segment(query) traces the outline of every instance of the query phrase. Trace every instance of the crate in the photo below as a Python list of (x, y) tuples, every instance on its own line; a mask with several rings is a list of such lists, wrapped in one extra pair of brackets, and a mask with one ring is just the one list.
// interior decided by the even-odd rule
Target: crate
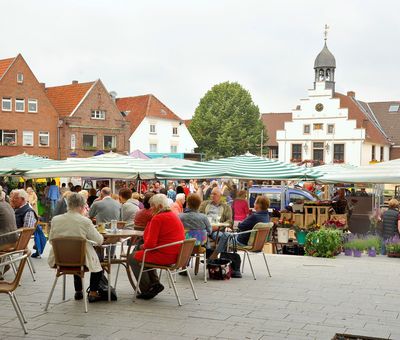
[(345, 222), (346, 227), (348, 226), (347, 215), (345, 214), (332, 214), (330, 218), (330, 219), (335, 221), (340, 220), (344, 220)]
[(263, 252), (267, 254), (275, 254), (275, 248), (273, 244), (268, 242), (269, 243), (265, 243), (263, 248)]
[(301, 228), (304, 227), (304, 214), (296, 214), (296, 212), (293, 216), (294, 224)]
[(315, 208), (317, 208), (317, 219), (316, 221), (318, 225), (322, 226), (325, 222), (329, 220), (329, 211), (330, 207), (328, 206), (320, 206)]

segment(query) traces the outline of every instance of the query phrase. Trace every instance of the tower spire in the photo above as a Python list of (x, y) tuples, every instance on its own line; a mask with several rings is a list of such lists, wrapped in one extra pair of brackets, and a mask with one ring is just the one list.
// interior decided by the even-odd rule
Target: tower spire
[(325, 25), (324, 34), (324, 38), (325, 42), (327, 41), (328, 31), (330, 27), (326, 24)]

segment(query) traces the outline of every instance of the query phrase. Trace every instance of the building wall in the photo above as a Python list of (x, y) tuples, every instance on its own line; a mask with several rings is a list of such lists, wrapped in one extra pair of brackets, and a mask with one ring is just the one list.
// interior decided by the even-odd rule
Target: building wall
[[(162, 153), (192, 153), (197, 146), (185, 124), (179, 124), (179, 121), (149, 117), (145, 117), (130, 138), (130, 150), (131, 152), (137, 149), (145, 153), (151, 153), (150, 144), (156, 144), (158, 149), (153, 152)], [(150, 125), (155, 125), (155, 133), (150, 133)], [(178, 134), (174, 137), (173, 133), (173, 129), (175, 126), (178, 130)], [(176, 146), (176, 151), (171, 149), (171, 146)]]
[[(0, 156), (12, 156), (25, 152), (31, 155), (38, 155), (48, 157), (53, 159), (57, 159), (57, 130), (58, 114), (48, 99), (42, 85), (38, 81), (23, 58), (19, 55), (16, 59), (11, 67), (0, 82), (0, 130), (17, 130), (17, 138), (16, 145), (12, 146), (0, 145)], [(33, 131), (33, 146), (23, 146), (23, 131)], [(12, 98), (12, 112), (2, 111), (1, 98)], [(49, 146), (39, 146), (39, 132), (49, 132)], [(15, 112), (15, 99), (25, 99), (25, 112)], [(37, 113), (28, 113), (28, 99), (36, 99), (38, 104), (37, 109)], [(17, 73), (23, 73), (23, 83), (17, 83)]]
[[(313, 142), (324, 142), (324, 163), (330, 163), (334, 162), (334, 144), (344, 144), (344, 163), (360, 166), (359, 165), (369, 164), (371, 152), (371, 144), (364, 143), (365, 135), (365, 128), (356, 128), (356, 121), (348, 119), (348, 108), (340, 108), (340, 102), (339, 98), (333, 98), (332, 90), (326, 90), (322, 82), (317, 82), (315, 90), (309, 90), (308, 94), (308, 98), (301, 100), (300, 107), (292, 112), (292, 122), (286, 122), (283, 130), (277, 130), (277, 140), (279, 147), (279, 161), (290, 162), (292, 158), (292, 144), (302, 144), (302, 160), (309, 160), (313, 159)], [(376, 155), (378, 161), (380, 158), (380, 147), (384, 145), (376, 144)], [(328, 133), (328, 125), (333, 123), (334, 127), (333, 133)], [(389, 154), (389, 149), (385, 145), (385, 160), (388, 160)], [(304, 133), (304, 125), (310, 125), (310, 133)], [(316, 109), (317, 104), (323, 104), (323, 110), (319, 112)], [(315, 129), (314, 124), (322, 124), (322, 130)]]
[[(121, 153), (128, 152), (129, 148), (128, 140), (129, 136), (129, 126), (112, 99), (101, 81), (97, 81), (87, 96), (76, 111), (71, 117), (64, 117), (61, 130), (62, 144), (62, 159), (70, 157), (72, 152), (76, 153), (78, 157), (88, 157), (93, 156), (98, 150), (111, 151), (107, 148), (104, 148), (103, 141), (105, 136), (116, 136), (116, 147), (111, 150)], [(83, 135), (95, 135), (97, 139), (97, 144), (95, 148), (88, 148), (83, 146)], [(104, 120), (90, 118), (92, 110), (102, 110), (106, 112)], [(75, 135), (75, 150), (71, 142), (72, 135)]]

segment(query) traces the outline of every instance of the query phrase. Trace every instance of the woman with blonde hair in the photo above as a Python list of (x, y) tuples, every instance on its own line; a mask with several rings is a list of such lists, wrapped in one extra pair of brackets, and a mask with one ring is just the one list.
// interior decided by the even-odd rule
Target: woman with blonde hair
[(38, 200), (37, 196), (32, 187), (28, 187), (26, 191), (27, 191), (28, 197), (28, 201), (34, 211), (38, 214), (38, 208), (37, 204)]
[(87, 190), (82, 190), (77, 193), (79, 194), (84, 198), (85, 204), (84, 210), (83, 213), (84, 216), (87, 217), (89, 216), (89, 212), (90, 208), (87, 202), (88, 201), (89, 193)]

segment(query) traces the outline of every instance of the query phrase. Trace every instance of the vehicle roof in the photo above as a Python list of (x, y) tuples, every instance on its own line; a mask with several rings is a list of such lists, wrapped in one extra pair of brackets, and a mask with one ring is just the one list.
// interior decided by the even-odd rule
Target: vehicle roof
[[(281, 191), (281, 187), (271, 186), (253, 186), (249, 188), (249, 193), (259, 192), (262, 193), (269, 193), (267, 192), (280, 193)], [(313, 197), (311, 193), (305, 190), (300, 189), (296, 188), (287, 188), (286, 190), (290, 192), (291, 193), (297, 193), (302, 194), (305, 196)]]

